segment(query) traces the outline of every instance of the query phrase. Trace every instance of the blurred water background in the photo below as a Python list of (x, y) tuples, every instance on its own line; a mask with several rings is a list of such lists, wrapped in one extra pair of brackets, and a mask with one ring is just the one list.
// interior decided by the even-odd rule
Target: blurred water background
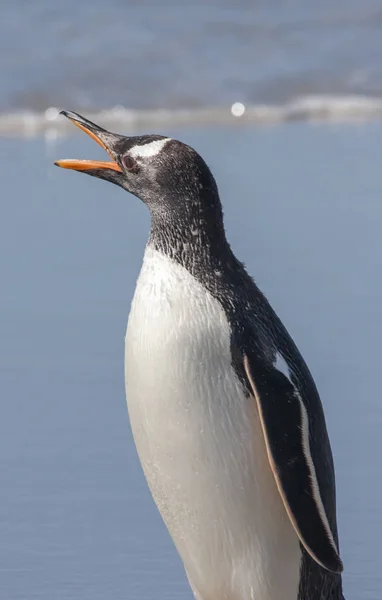
[(101, 149), (80, 134), (58, 114), (60, 108), (76, 110), (119, 132), (158, 132), (190, 142), (206, 159), (219, 181), (230, 241), (286, 324), (309, 363), (323, 398), (336, 464), (339, 520), (346, 600), (379, 600), (382, 596), (381, 540), (382, 520), (380, 360), (382, 332), (381, 221), (382, 178), (380, 164), (382, 129), (382, 2), (375, 0), (293, 1), (205, 0), (201, 2), (125, 0), (66, 2), (14, 0), (0, 7), (0, 278), (0, 600), (191, 600), (191, 594), (178, 558), (146, 487), (132, 441), (124, 398), (123, 351), (125, 324), (149, 226), (148, 213), (140, 202), (110, 184), (53, 168), (52, 161), (65, 156), (103, 157)]
[(50, 107), (70, 107), (89, 111), (104, 111), (103, 117), (128, 123), (147, 122), (147, 110), (154, 121), (180, 119), (184, 122), (230, 120), (232, 103), (241, 102), (247, 107), (246, 118), (261, 122), (323, 118), (368, 118), (382, 115), (382, 35), (382, 5), (380, 0), (262, 0), (200, 0), (191, 3), (184, 0), (108, 0), (93, 0), (57, 2), (50, 0), (15, 0), (1, 5), (0, 38), (0, 132), (34, 132), (51, 125), (57, 119), (57, 111), (45, 111)]

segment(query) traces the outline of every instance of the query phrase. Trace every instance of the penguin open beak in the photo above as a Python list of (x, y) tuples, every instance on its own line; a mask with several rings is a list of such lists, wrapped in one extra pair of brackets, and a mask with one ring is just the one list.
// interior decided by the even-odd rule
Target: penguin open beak
[(115, 156), (111, 147), (111, 143), (117, 136), (111, 133), (74, 112), (70, 111), (61, 111), (62, 114), (73, 122), (78, 127), (88, 135), (102, 147), (108, 154), (112, 160), (110, 161), (102, 161), (71, 159), (64, 159), (55, 161), (54, 164), (59, 167), (79, 171), (97, 171), (98, 173), (103, 170), (110, 170), (122, 173), (122, 169), (115, 160)]

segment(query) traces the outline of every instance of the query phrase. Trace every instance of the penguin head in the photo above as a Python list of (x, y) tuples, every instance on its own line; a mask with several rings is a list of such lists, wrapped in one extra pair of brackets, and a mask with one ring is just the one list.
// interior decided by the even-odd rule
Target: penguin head
[(189, 213), (195, 219), (196, 214), (216, 212), (220, 213), (220, 203), (216, 183), (210, 170), (200, 155), (188, 145), (174, 139), (155, 134), (129, 137), (110, 132), (73, 112), (62, 111), (63, 114), (101, 146), (112, 160), (106, 161), (80, 160), (68, 159), (56, 161), (57, 166), (78, 171), (116, 184), (142, 200), (148, 207), (153, 216), (178, 217), (184, 220)]

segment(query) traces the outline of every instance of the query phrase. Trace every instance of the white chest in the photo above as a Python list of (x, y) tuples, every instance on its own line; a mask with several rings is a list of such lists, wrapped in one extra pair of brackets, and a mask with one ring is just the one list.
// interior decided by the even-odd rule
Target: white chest
[(298, 541), (284, 509), (268, 464), (263, 437), (254, 401), (246, 397), (231, 365), (230, 328), (224, 312), (218, 301), (182, 267), (148, 247), (132, 304), (126, 336), (126, 390), (130, 417), (135, 440), (144, 471), (154, 498), (183, 560), (193, 588), (203, 600), (280, 600), (296, 600), (300, 554)]

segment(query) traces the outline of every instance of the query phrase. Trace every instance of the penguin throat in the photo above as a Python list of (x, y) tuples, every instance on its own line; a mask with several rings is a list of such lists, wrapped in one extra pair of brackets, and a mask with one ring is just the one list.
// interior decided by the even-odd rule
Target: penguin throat
[(199, 203), (193, 205), (189, 203), (184, 211), (158, 211), (152, 212), (150, 237), (149, 244), (157, 250), (182, 265), (194, 275), (203, 268), (212, 268), (218, 270), (232, 260), (232, 252), (226, 239), (220, 203), (203, 208)]

